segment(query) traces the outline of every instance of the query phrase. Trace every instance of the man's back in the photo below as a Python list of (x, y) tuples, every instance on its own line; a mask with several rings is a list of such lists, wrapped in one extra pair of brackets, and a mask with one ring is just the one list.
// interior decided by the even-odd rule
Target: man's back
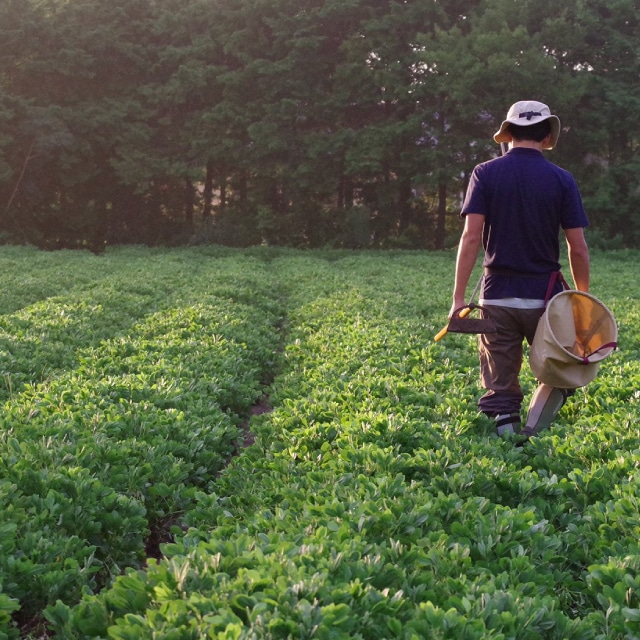
[(480, 165), (474, 170), (462, 213), (478, 213), (485, 216), (485, 224), (483, 242), (486, 253), (484, 263), (486, 267), (530, 274), (547, 274), (559, 268), (559, 232), (561, 228), (570, 228), (584, 225), (585, 215), (577, 188), (571, 174), (550, 162), (537, 150), (525, 148), (513, 148), (504, 156)]

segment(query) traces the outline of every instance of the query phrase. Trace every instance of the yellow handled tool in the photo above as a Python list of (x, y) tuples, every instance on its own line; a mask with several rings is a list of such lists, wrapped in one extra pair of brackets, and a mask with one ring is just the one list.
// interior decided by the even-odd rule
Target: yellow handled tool
[[(462, 308), (462, 309), (455, 312), (454, 316), (458, 318), (464, 318), (469, 315), (472, 309), (471, 306), (467, 306)], [(449, 329), (449, 323), (434, 337), (434, 341), (438, 341), (442, 339), (447, 333)]]

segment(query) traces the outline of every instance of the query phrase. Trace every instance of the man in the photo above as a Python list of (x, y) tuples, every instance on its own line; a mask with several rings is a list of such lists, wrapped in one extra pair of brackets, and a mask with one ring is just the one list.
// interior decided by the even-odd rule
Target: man
[[(465, 305), (467, 285), (481, 246), (484, 250), (484, 271), (480, 300), (486, 315), (494, 320), (498, 329), (496, 333), (480, 334), (478, 344), (482, 387), (487, 390), (478, 403), (480, 411), (495, 419), (497, 434), (519, 433), (521, 428), (520, 412), (524, 394), (518, 381), (523, 359), (523, 340), (531, 344), (547, 299), (562, 289), (559, 258), (560, 248), (559, 235), (562, 228), (566, 239), (571, 272), (576, 289), (589, 292), (589, 254), (584, 234), (588, 222), (577, 186), (571, 174), (548, 161), (541, 151), (555, 148), (560, 130), (560, 121), (545, 104), (535, 101), (521, 101), (512, 105), (494, 140), (499, 143), (508, 143), (510, 149), (502, 156), (476, 166), (472, 174), (461, 213), (465, 223), (458, 250), (451, 316), (455, 310)], [(523, 433), (525, 439), (548, 427), (572, 390), (556, 389), (540, 383), (531, 400)]]

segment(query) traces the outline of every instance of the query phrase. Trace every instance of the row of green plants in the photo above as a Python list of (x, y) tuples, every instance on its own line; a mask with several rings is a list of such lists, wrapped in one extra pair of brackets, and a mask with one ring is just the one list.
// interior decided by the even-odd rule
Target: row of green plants
[[(448, 311), (453, 254), (294, 252), (264, 249), (243, 252), (122, 250), (105, 254), (123, 274), (146, 258), (148, 290), (173, 280), (175, 264), (191, 273), (164, 303), (152, 302), (142, 318), (107, 337), (88, 333), (77, 344), (75, 363), (10, 396), (5, 404), (3, 454), (13, 455), (3, 474), (22, 474), (2, 506), (19, 520), (29, 505), (30, 525), (58, 555), (48, 555), (38, 578), (57, 572), (56, 586), (65, 575), (69, 585), (40, 599), (39, 606), (53, 636), (63, 638), (285, 638), (618, 639), (640, 637), (640, 503), (638, 499), (640, 340), (634, 252), (594, 255), (593, 293), (610, 304), (620, 325), (620, 350), (607, 360), (595, 382), (571, 398), (553, 428), (522, 449), (494, 436), (492, 424), (476, 412), (477, 374), (474, 337), (450, 334), (442, 343), (432, 341)], [(226, 464), (234, 426), (267, 388), (273, 410), (251, 419), (255, 442)], [(0, 528), (4, 562), (10, 567), (45, 555), (19, 553), (12, 540), (30, 540), (25, 516), (14, 530)], [(11, 637), (30, 597), (20, 598), (3, 573), (0, 611), (5, 611), (5, 635)], [(173, 525), (158, 554), (151, 558), (143, 540), (157, 522)], [(87, 309), (95, 304), (90, 294), (100, 287), (81, 283)], [(524, 389), (530, 394), (536, 382), (525, 370)], [(36, 487), (23, 499), (25, 478)], [(79, 518), (72, 529), (64, 518)], [(239, 383), (245, 365), (251, 372)]]
[[(249, 272), (239, 267), (239, 259), (199, 255), (189, 262), (132, 251), (107, 260), (80, 259), (81, 277), (68, 274), (78, 255), (58, 263), (67, 276), (67, 284), (58, 284), (57, 295), (40, 298), (0, 317), (0, 344), (4, 383), (0, 421), (0, 637), (17, 637), (16, 623), (25, 630), (40, 620), (42, 610), (58, 601), (77, 602), (84, 591), (94, 592), (104, 587), (126, 567), (143, 568), (173, 525), (179, 528), (179, 517), (195, 505), (196, 491), (206, 489), (234, 452), (246, 414), (262, 393), (265, 379), (278, 349), (277, 317), (268, 280), (252, 285)], [(26, 254), (5, 260), (5, 281), (11, 271), (18, 281)], [(57, 258), (44, 261), (52, 270), (42, 276), (55, 290)]]

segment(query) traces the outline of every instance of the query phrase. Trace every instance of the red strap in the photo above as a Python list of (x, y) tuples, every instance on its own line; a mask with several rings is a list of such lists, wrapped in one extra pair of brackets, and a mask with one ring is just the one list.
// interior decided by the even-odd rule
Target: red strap
[(603, 349), (610, 348), (614, 350), (617, 349), (617, 342), (614, 341), (604, 344), (597, 349), (593, 351), (590, 355), (582, 358), (582, 364), (591, 364), (589, 358)]
[(551, 274), (549, 281), (547, 290), (544, 301), (545, 308), (552, 295), (553, 290), (557, 282), (561, 282), (564, 289), (569, 289), (569, 286), (563, 276), (561, 271), (556, 271)]

